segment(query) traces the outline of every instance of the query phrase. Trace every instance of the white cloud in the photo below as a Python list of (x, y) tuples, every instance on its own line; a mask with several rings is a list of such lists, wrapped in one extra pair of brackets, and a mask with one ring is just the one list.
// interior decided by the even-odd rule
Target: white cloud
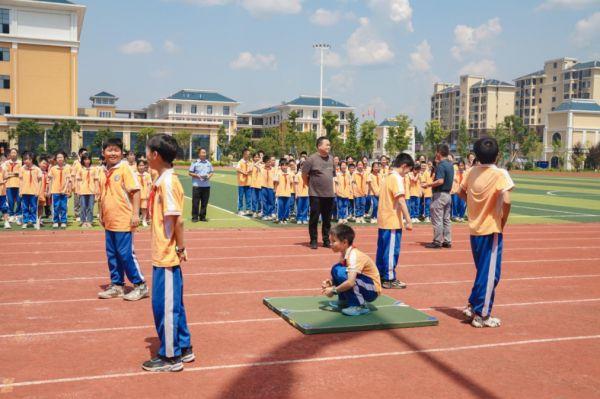
[(461, 60), (463, 55), (463, 54), (484, 49), (490, 40), (499, 35), (502, 31), (502, 27), (500, 23), (500, 19), (496, 17), (477, 27), (476, 28), (465, 25), (456, 25), (454, 32), (454, 40), (456, 45), (451, 48), (451, 52), (455, 59)]
[(369, 6), (387, 16), (395, 23), (404, 24), (406, 28), (409, 32), (413, 32), (412, 17), (412, 13), (413, 11), (411, 6), (409, 0), (369, 0)]
[[(334, 68), (339, 68), (345, 64), (344, 60), (340, 54), (334, 51), (330, 50), (326, 50), (324, 53), (324, 66)], [(320, 49), (315, 49), (313, 60), (316, 65), (320, 65)]]
[(575, 30), (572, 36), (572, 38), (575, 44), (580, 47), (586, 47), (590, 45), (594, 42), (597, 44), (597, 41), (600, 37), (600, 12), (597, 12), (588, 17), (578, 21), (575, 26)]
[(255, 16), (260, 16), (266, 14), (298, 14), (302, 9), (301, 0), (241, 0), (242, 7)]
[(170, 40), (165, 40), (164, 44), (163, 46), (165, 51), (170, 54), (177, 54), (181, 52), (181, 49), (177, 44)]
[(349, 63), (356, 65), (374, 65), (389, 62), (394, 58), (394, 54), (387, 43), (379, 38), (372, 29), (368, 18), (360, 18), (360, 26), (351, 34), (346, 43), (346, 47)]
[(339, 93), (344, 93), (349, 91), (354, 88), (354, 82), (355, 76), (354, 72), (348, 71), (343, 71), (339, 73), (332, 76), (330, 82), (330, 87), (332, 91)]
[(489, 59), (484, 59), (482, 60), (468, 63), (461, 68), (459, 72), (460, 75), (465, 75), (467, 74), (481, 76), (489, 78), (495, 74), (497, 70), (496, 65), (494, 61)]
[(420, 72), (425, 72), (430, 70), (431, 66), (430, 64), (433, 59), (433, 56), (431, 52), (431, 48), (427, 40), (423, 40), (417, 47), (416, 51), (410, 54), (410, 58), (409, 69), (413, 71)]
[(124, 44), (119, 47), (119, 51), (124, 54), (130, 55), (137, 54), (145, 54), (153, 52), (153, 47), (149, 41), (143, 40), (135, 40)]
[(598, 4), (598, 0), (545, 0), (535, 8), (539, 11), (557, 9), (580, 9), (585, 8), (589, 6)]
[[(188, 4), (202, 6), (218, 6), (227, 4), (231, 2), (231, 0), (178, 0), (181, 2)], [(163, 0), (166, 1), (178, 1), (176, 0)]]
[(266, 69), (275, 70), (277, 67), (277, 63), (275, 55), (271, 54), (266, 55), (260, 54), (253, 54), (249, 52), (241, 52), (235, 60), (231, 61), (230, 68), (235, 69), (251, 69), (255, 70)]
[(338, 11), (332, 11), (321, 8), (319, 8), (312, 14), (310, 18), (310, 22), (316, 25), (323, 26), (332, 26), (336, 24), (340, 21), (341, 17), (341, 13)]

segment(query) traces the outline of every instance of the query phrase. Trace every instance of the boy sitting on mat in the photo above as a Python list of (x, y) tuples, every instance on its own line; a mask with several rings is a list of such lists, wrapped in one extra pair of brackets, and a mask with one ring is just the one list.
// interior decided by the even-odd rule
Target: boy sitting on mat
[(332, 251), (341, 254), (340, 262), (334, 265), (331, 271), (332, 280), (327, 280), (322, 283), (322, 293), (328, 297), (338, 295), (339, 300), (329, 303), (336, 310), (340, 310), (346, 316), (357, 316), (369, 313), (368, 302), (373, 302), (381, 292), (381, 286), (379, 272), (372, 259), (364, 253), (353, 247), (355, 232), (351, 227), (345, 224), (338, 224), (330, 230), (330, 240)]

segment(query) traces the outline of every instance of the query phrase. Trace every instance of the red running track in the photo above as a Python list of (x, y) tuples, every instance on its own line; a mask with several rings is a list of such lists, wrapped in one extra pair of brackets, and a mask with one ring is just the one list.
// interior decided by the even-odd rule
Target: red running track
[[(506, 232), (502, 281), (498, 287), (494, 313), (504, 321), (500, 329), (477, 330), (460, 321), (459, 308), (465, 304), (474, 274), (466, 226), (454, 227), (454, 247), (450, 250), (425, 250), (421, 244), (431, 238), (430, 228), (421, 226), (403, 236), (400, 275), (409, 285), (407, 290), (385, 292), (439, 318), (440, 326), (427, 328), (304, 336), (262, 305), (263, 296), (314, 295), (336, 256), (326, 249), (308, 250), (305, 229), (188, 231), (187, 238), (191, 260), (184, 265), (186, 304), (197, 360), (182, 373), (156, 374), (141, 372), (140, 365), (157, 347), (149, 299), (131, 304), (120, 300), (100, 301), (94, 296), (107, 279), (101, 232), (9, 233), (0, 235), (0, 311), (4, 317), (0, 327), (0, 396), (92, 398), (102, 397), (265, 398), (314, 398), (328, 396), (355, 398), (442, 397), (554, 397), (585, 398), (600, 396), (600, 250), (600, 224), (512, 225)], [(136, 248), (146, 276), (151, 276), (148, 232), (136, 234)], [(359, 227), (357, 245), (367, 253), (375, 252), (376, 228)]]

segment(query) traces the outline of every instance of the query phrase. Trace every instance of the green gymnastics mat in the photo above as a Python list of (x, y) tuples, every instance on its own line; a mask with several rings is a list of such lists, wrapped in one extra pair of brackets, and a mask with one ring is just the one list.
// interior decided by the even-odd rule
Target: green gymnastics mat
[(281, 317), (304, 334), (336, 333), (343, 332), (388, 329), (433, 326), (438, 324), (438, 320), (434, 317), (430, 316), (388, 296), (382, 295), (373, 302), (369, 304), (371, 312), (365, 315), (357, 316), (346, 316), (334, 310), (329, 306), (329, 302), (336, 299), (323, 296), (313, 296), (264, 298), (263, 303)]

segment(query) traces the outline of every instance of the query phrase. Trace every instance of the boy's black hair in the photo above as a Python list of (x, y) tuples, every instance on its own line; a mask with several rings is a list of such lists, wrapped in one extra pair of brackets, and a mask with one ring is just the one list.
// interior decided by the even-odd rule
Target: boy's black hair
[(372, 167), (376, 165), (381, 166), (381, 163), (379, 161), (375, 161), (371, 164), (371, 168)]
[(59, 155), (63, 155), (63, 157), (66, 161), (67, 157), (67, 154), (62, 150), (58, 150), (55, 154), (55, 158)]
[(47, 162), (49, 161), (49, 157), (48, 154), (41, 154), (39, 158), (39, 162), (45, 161)]
[(90, 161), (90, 166), (92, 163), (92, 156), (88, 153), (83, 153), (85, 154), (81, 155), (81, 159), (80, 161), (81, 165), (84, 165), (84, 161), (87, 159), (91, 160)]
[(281, 158), (279, 161), (279, 165), (288, 165), (289, 163), (289, 161), (284, 158)]
[(319, 137), (316, 141), (316, 147), (319, 148), (319, 147), (322, 143), (323, 141), (328, 140), (329, 140), (326, 136), (323, 136)]
[(171, 135), (165, 134), (157, 134), (149, 138), (147, 142), (147, 146), (150, 151), (156, 151), (166, 163), (171, 164), (171, 165), (177, 154), (179, 147), (176, 140)]
[(352, 167), (356, 168), (356, 164), (354, 163), (348, 163), (348, 168)]
[(349, 165), (348, 164), (345, 160), (344, 160), (340, 160), (338, 166), (342, 167), (340, 166), (343, 164)]
[(288, 161), (288, 165), (296, 164), (296, 161), (292, 159), (291, 159)]
[(439, 144), (437, 147), (437, 152), (439, 152), (443, 157), (447, 157), (449, 154), (449, 146), (446, 144)]
[(121, 139), (119, 138), (113, 137), (115, 138), (110, 138), (103, 143), (102, 148), (103, 152), (106, 148), (111, 147), (118, 147), (123, 153), (123, 143)]
[(265, 163), (269, 162), (271, 157), (268, 155), (264, 155), (262, 159), (263, 163)]
[(349, 245), (353, 245), (355, 237), (355, 231), (349, 225), (345, 224), (337, 224), (330, 229), (330, 234), (336, 238), (340, 241), (347, 241)]
[(463, 164), (461, 165), (466, 166), (466, 164), (461, 158), (461, 160), (457, 162), (457, 165), (461, 166), (459, 165)]
[(400, 153), (394, 160), (392, 164), (392, 167), (397, 168), (402, 166), (405, 165), (411, 169), (414, 165), (414, 161), (410, 154), (404, 153)]
[(29, 151), (24, 151), (21, 156), (23, 160), (28, 159), (34, 160), (34, 156), (33, 152)]
[(143, 164), (147, 165), (147, 161), (144, 159), (138, 159), (136, 163), (137, 167), (138, 166), (143, 163)]
[(249, 152), (251, 150), (248, 148), (244, 148), (242, 151), (242, 156), (245, 152)]
[(415, 171), (419, 171), (421, 167), (421, 164), (419, 162), (415, 162), (413, 167), (412, 170)]
[(487, 137), (477, 140), (474, 144), (473, 149), (477, 160), (482, 164), (494, 164), (498, 158), (499, 149), (497, 141), (494, 138)]
[(306, 155), (307, 156), (308, 155), (306, 151), (302, 151), (300, 154), (300, 156)]
[(80, 156), (81, 158), (82, 153), (86, 152), (87, 154), (88, 150), (84, 147), (83, 147), (79, 149), (78, 152), (78, 156)]

